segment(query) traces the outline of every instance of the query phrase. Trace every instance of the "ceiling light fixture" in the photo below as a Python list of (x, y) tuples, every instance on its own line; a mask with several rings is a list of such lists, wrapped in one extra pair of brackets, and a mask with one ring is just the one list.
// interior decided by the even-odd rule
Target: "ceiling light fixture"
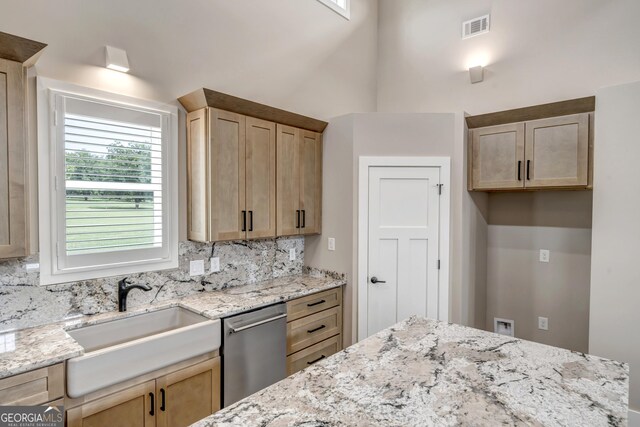
[(125, 73), (129, 71), (129, 63), (126, 51), (121, 49), (116, 48), (111, 46), (106, 46), (106, 68), (117, 71)]

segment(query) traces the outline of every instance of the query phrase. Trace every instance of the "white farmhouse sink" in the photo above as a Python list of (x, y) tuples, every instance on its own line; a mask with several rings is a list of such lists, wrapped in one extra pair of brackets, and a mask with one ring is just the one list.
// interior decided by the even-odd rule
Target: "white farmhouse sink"
[(221, 344), (221, 320), (211, 320), (182, 308), (174, 307), (67, 331), (85, 350), (85, 355), (67, 360), (67, 393), (70, 397), (75, 398), (118, 383), (188, 359), (200, 355), (217, 350)]

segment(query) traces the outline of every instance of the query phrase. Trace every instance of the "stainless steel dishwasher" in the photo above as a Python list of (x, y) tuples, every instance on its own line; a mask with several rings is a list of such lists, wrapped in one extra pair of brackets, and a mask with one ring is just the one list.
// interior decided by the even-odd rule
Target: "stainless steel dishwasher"
[(223, 407), (226, 407), (286, 377), (286, 304), (282, 303), (223, 319), (223, 345), (222, 349), (223, 379)]

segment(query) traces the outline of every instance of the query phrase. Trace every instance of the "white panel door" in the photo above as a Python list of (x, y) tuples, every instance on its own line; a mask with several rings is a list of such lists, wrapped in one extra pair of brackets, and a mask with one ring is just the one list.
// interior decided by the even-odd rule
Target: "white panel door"
[(418, 315), (438, 319), (438, 279), (440, 200), (439, 194), (440, 168), (434, 167), (370, 167), (369, 172), (369, 185), (368, 196), (369, 206), (368, 229), (367, 335), (371, 335), (413, 315)]

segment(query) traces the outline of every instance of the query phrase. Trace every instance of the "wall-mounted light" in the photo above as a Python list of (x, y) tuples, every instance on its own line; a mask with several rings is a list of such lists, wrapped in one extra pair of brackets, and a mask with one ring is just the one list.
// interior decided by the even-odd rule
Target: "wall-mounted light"
[(484, 77), (484, 67), (480, 65), (477, 66), (469, 68), (470, 80), (472, 84), (478, 83), (483, 81)]
[(129, 72), (129, 64), (127, 54), (125, 50), (120, 49), (110, 46), (106, 46), (106, 68), (122, 72)]

